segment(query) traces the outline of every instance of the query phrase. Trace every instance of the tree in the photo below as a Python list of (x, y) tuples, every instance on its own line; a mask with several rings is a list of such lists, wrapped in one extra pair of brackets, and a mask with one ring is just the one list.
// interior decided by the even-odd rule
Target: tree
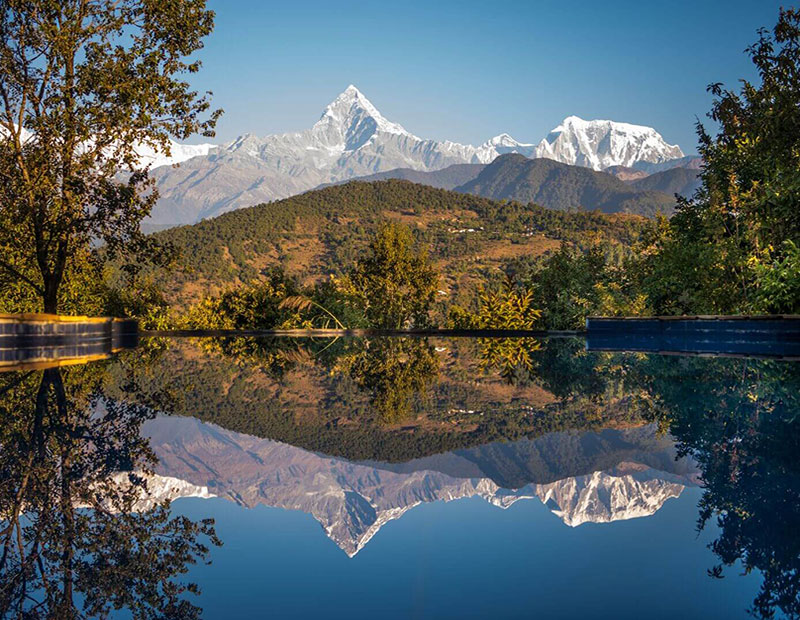
[(109, 257), (132, 251), (156, 259), (154, 246), (142, 235), (139, 224), (155, 203), (158, 194), (148, 176), (148, 164), (141, 154), (150, 148), (169, 153), (170, 136), (181, 140), (199, 132), (209, 136), (221, 111), (212, 112), (204, 121), (201, 117), (209, 108), (208, 93), (199, 96), (182, 77), (200, 70), (200, 62), (191, 58), (213, 27), (213, 13), (205, 9), (205, 0), (3, 0), (0, 4), (0, 284), (6, 286), (21, 282), (34, 291), (45, 312), (58, 312), (64, 279), (86, 267), (80, 260), (94, 243), (102, 242)]
[(599, 285), (606, 283), (609, 279), (603, 247), (594, 246), (581, 253), (563, 244), (559, 250), (543, 262), (540, 270), (530, 276), (529, 286), (533, 293), (532, 302), (541, 309), (542, 323), (549, 329), (579, 329), (584, 328), (586, 316), (593, 313), (599, 308), (601, 298)]
[(0, 431), (0, 617), (59, 618), (105, 617), (113, 610), (127, 609), (131, 618), (198, 618), (201, 610), (183, 596), (200, 592), (196, 584), (180, 579), (191, 564), (209, 559), (209, 544), (220, 545), (211, 520), (194, 521), (182, 516), (171, 516), (168, 502), (157, 503), (148, 488), (156, 458), (141, 430), (142, 424), (156, 415), (154, 409), (136, 403), (102, 397), (102, 364), (65, 369), (53, 368), (40, 372), (8, 373), (0, 381), (0, 415), (4, 422)]
[(344, 355), (337, 365), (338, 369), (346, 372), (360, 389), (369, 393), (371, 406), (384, 423), (397, 423), (408, 418), (427, 392), (435, 383), (438, 376), (439, 362), (433, 346), (425, 340), (402, 338), (380, 338), (365, 341), (362, 349), (354, 354)]
[[(768, 273), (771, 269), (784, 270), (793, 246), (784, 242), (800, 242), (800, 106), (800, 10), (780, 10), (778, 22), (771, 31), (760, 29), (758, 41), (747, 50), (758, 72), (760, 84), (743, 81), (740, 92), (724, 89), (721, 84), (713, 84), (708, 88), (715, 98), (709, 117), (719, 125), (718, 135), (712, 136), (698, 122), (699, 150), (705, 162), (701, 175), (702, 185), (692, 200), (682, 200), (670, 223), (667, 235), (658, 242), (655, 253), (647, 259), (649, 274), (645, 281), (657, 312), (718, 312), (749, 311), (765, 306), (788, 312), (800, 311), (800, 296), (779, 305), (761, 298), (761, 284), (780, 280), (782, 276)], [(774, 301), (774, 289), (764, 293)], [(675, 304), (674, 300), (682, 295), (685, 302)], [(662, 274), (668, 280), (661, 286)]]
[(292, 308), (285, 308), (284, 303), (287, 299), (297, 296), (299, 292), (296, 282), (285, 274), (281, 269), (277, 268), (269, 272), (263, 280), (253, 282), (249, 285), (227, 290), (217, 296), (206, 297), (196, 304), (191, 306), (179, 322), (180, 327), (195, 329), (272, 329), (277, 327), (292, 314)]
[(348, 274), (339, 281), (340, 288), (363, 313), (369, 326), (381, 328), (398, 329), (409, 326), (422, 327), (429, 323), (429, 312), (435, 298), (438, 282), (438, 275), (434, 267), (429, 264), (427, 253), (414, 249), (414, 242), (410, 231), (400, 224), (388, 223), (382, 227), (369, 246), (367, 253), (359, 258)]

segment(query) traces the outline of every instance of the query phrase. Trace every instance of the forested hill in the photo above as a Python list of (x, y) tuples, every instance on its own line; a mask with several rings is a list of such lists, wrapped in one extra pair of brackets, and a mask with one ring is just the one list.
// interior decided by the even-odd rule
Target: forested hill
[(644, 188), (635, 188), (610, 174), (576, 166), (572, 166), (547, 159), (530, 159), (518, 154), (507, 154), (497, 158), (480, 172), (475, 179), (460, 186), (454, 190), (497, 199), (506, 199), (533, 202), (554, 209), (566, 210), (579, 208), (596, 209), (607, 213), (624, 212), (652, 217), (658, 213), (671, 214), (676, 204), (674, 196)]
[(341, 273), (350, 266), (382, 223), (389, 219), (401, 221), (411, 228), (417, 238), (429, 248), (445, 280), (442, 287), (450, 294), (463, 285), (462, 277), (469, 272), (496, 267), (506, 260), (536, 256), (556, 248), (564, 241), (585, 245), (606, 241), (629, 247), (649, 224), (644, 218), (622, 214), (607, 215), (597, 212), (562, 212), (516, 202), (502, 202), (398, 180), (353, 182), (312, 191), (283, 200), (238, 210), (192, 225), (167, 230), (155, 234), (156, 238), (175, 244), (181, 251), (188, 272), (171, 275), (169, 294), (173, 301), (184, 304), (203, 294), (251, 281), (276, 265), (305, 282), (317, 281), (331, 274)]

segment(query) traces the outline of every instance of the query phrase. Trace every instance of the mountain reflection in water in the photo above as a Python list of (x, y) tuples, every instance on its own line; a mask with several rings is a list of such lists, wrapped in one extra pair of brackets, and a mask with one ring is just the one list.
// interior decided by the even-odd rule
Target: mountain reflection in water
[(218, 542), (211, 520), (194, 521), (169, 513), (170, 499), (218, 497), (246, 507), (264, 505), (310, 513), (343, 551), (353, 557), (388, 523), (419, 504), (478, 496), (501, 509), (534, 497), (570, 527), (650, 516), (688, 487), (703, 487), (696, 528), (715, 523), (719, 533), (710, 546), (719, 563), (704, 567), (711, 578), (755, 570), (762, 584), (750, 611), (759, 616), (800, 614), (800, 479), (796, 455), (800, 453), (800, 364), (783, 361), (586, 352), (581, 340), (506, 340), (343, 339), (322, 341), (233, 338), (197, 340), (147, 339), (139, 349), (84, 367), (0, 374), (0, 406), (3, 416), (0, 451), (0, 545), (0, 608), (7, 617), (46, 617), (80, 605), (88, 616), (126, 607), (137, 617), (188, 617), (199, 614), (203, 599), (186, 596), (198, 588), (180, 578), (187, 565), (215, 557), (209, 547)]
[[(385, 464), (351, 462), (303, 450), (290, 445), (228, 431), (190, 419), (160, 418), (144, 427), (160, 460), (159, 472), (178, 478), (249, 508), (261, 504), (312, 513), (327, 533), (348, 555), (354, 555), (386, 524), (420, 503), (477, 496), (503, 509), (522, 499), (540, 498), (571, 527), (587, 522), (604, 522), (651, 515), (669, 498), (678, 496), (686, 485), (695, 485), (694, 471), (685, 458), (676, 462), (671, 444), (664, 438), (656, 439), (654, 425), (628, 431), (612, 430), (575, 436), (561, 432), (537, 439), (463, 450), (418, 460), (402, 467)], [(496, 456), (518, 463), (526, 484), (506, 489), (488, 473), (497, 470)], [(551, 448), (573, 456), (573, 461), (553, 464), (557, 469), (542, 468), (540, 456)], [(591, 463), (608, 464), (609, 458), (618, 461), (616, 467), (594, 472)], [(588, 464), (589, 468), (572, 464), (577, 460)]]

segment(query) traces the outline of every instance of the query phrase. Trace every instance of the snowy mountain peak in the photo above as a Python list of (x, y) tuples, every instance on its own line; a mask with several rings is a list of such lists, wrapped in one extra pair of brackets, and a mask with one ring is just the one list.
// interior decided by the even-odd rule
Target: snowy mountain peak
[(368, 142), (377, 131), (391, 134), (411, 136), (401, 125), (387, 120), (367, 98), (352, 83), (326, 107), (318, 122), (313, 126), (312, 131), (319, 140), (328, 148), (343, 145), (343, 150), (348, 151), (356, 150)]
[[(400, 125), (386, 119), (358, 88), (351, 84), (326, 106), (318, 121), (310, 129), (261, 137), (245, 134), (220, 148), (204, 145), (172, 149), (171, 157), (158, 159), (156, 154), (149, 154), (161, 197), (151, 218), (152, 223), (175, 225), (194, 222), (232, 210), (297, 194), (322, 185), (401, 168), (425, 171), (439, 170), (454, 164), (488, 164), (502, 154), (517, 153), (530, 158), (549, 158), (563, 163), (601, 170), (613, 166), (658, 165), (684, 156), (679, 146), (667, 144), (653, 128), (602, 120), (586, 120), (570, 115), (541, 142), (523, 144), (505, 132), (477, 146), (448, 141), (426, 140), (411, 134)], [(180, 168), (163, 165), (180, 162)]]
[(576, 116), (568, 116), (541, 141), (536, 150), (536, 155), (556, 160), (568, 164), (584, 166), (599, 170), (615, 165), (630, 166), (637, 162), (660, 163), (685, 156), (678, 146), (668, 144), (656, 130), (649, 127), (606, 120), (585, 120)]
[(485, 145), (496, 147), (507, 147), (512, 148), (522, 146), (532, 146), (532, 145), (519, 142), (507, 133), (502, 133), (487, 141)]
[(154, 168), (162, 166), (171, 166), (188, 160), (197, 157), (207, 156), (217, 145), (207, 143), (194, 145), (183, 145), (170, 140), (169, 151), (169, 155), (162, 149), (158, 149), (148, 145), (142, 144), (136, 149), (139, 159), (140, 164)]

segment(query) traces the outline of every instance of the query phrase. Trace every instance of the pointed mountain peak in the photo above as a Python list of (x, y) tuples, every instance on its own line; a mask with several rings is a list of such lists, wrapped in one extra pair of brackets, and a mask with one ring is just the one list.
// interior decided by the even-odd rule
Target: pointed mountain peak
[[(328, 131), (332, 128), (338, 128), (344, 136), (349, 150), (358, 147), (353, 145), (352, 134), (357, 131), (360, 138), (364, 138), (365, 132), (370, 134), (379, 131), (387, 133), (403, 135), (410, 135), (402, 126), (387, 120), (355, 85), (351, 84), (333, 100), (325, 109), (315, 128), (324, 126)], [(363, 143), (361, 139), (356, 142)]]

